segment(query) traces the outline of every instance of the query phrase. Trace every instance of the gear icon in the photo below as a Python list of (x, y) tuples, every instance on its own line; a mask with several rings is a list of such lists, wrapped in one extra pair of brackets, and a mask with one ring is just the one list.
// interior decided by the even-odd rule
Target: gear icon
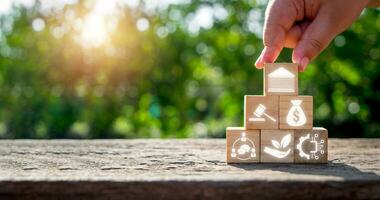
[(305, 141), (309, 139), (310, 139), (310, 134), (305, 135), (307, 136), (302, 136), (299, 138), (299, 142), (296, 146), (296, 147), (299, 151), (299, 155), (300, 157), (304, 157), (308, 160), (310, 159), (310, 155), (307, 154), (303, 151), (302, 146), (304, 142)]
[[(299, 156), (307, 159), (308, 160), (312, 159), (313, 160), (317, 160), (321, 157), (319, 156), (322, 155), (325, 153), (324, 146), (325, 140), (323, 139), (319, 139), (319, 134), (313, 134), (315, 135), (308, 134), (304, 136), (302, 136), (299, 138), (299, 142), (296, 146), (296, 148), (299, 152)], [(306, 142), (308, 144), (306, 148), (307, 153), (303, 148), (303, 144)]]

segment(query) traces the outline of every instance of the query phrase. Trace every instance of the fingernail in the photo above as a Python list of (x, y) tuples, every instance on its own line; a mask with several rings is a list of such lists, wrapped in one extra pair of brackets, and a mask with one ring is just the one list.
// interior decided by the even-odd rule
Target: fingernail
[(262, 53), (257, 59), (255, 63), (256, 68), (261, 68), (262, 66)]
[(303, 57), (301, 60), (300, 64), (299, 62), (300, 69), (299, 69), (301, 72), (304, 71), (309, 63), (309, 59), (307, 57)]
[(293, 62), (296, 63), (300, 64), (301, 60), (300, 55), (299, 57), (296, 53), (295, 55), (294, 53)]

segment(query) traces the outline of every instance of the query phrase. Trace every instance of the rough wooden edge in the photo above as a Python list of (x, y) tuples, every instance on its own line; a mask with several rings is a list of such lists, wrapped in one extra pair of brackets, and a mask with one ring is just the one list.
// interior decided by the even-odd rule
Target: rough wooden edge
[(138, 200), (143, 199), (183, 199), (187, 200), (194, 199), (245, 199), (249, 200), (254, 199), (357, 199), (380, 199), (380, 181), (353, 181), (343, 182), (337, 181), (321, 182), (289, 181), (253, 181), (220, 181), (216, 182), (210, 181), (159, 181), (143, 182), (139, 181), (131, 182), (93, 181), (39, 181), (35, 182), (29, 181), (16, 181), (0, 182), (0, 199), (67, 199), (71, 198), (88, 199), (134, 199)]

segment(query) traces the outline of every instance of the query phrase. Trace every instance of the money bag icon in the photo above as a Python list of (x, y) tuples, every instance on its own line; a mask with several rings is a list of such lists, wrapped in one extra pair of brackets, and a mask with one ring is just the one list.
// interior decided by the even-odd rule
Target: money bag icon
[(302, 100), (291, 100), (292, 106), (288, 113), (288, 114), (286, 119), (288, 124), (295, 127), (304, 125), (306, 122), (306, 117), (304, 112), (301, 107)]

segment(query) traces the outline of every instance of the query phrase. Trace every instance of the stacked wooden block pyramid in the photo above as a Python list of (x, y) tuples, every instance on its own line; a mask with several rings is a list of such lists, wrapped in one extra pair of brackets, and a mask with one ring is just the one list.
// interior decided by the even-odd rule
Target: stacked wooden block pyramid
[(302, 96), (298, 95), (298, 68), (297, 64), (289, 63), (272, 63), (265, 65), (264, 72), (264, 95), (246, 95), (244, 101), (244, 127), (229, 127), (226, 129), (227, 149), (227, 163), (327, 163), (328, 135), (327, 130), (323, 128), (313, 127), (313, 96)]

